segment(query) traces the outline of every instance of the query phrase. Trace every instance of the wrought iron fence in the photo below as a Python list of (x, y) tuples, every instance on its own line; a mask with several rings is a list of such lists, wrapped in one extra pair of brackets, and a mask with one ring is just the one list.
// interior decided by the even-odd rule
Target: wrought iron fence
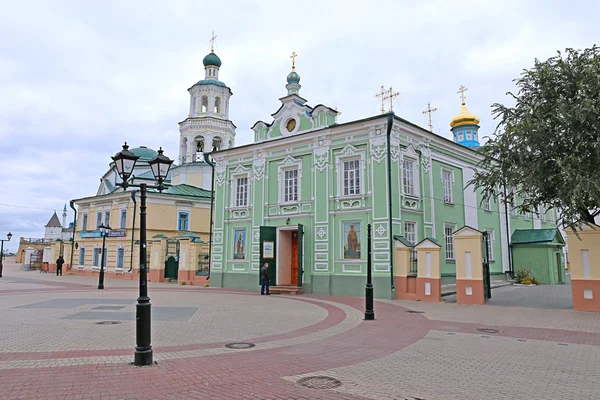
[(210, 267), (209, 257), (208, 253), (199, 253), (198, 256), (198, 263), (197, 268), (196, 275), (206, 276), (209, 272), (209, 265)]
[(411, 261), (409, 275), (414, 276), (416, 276), (418, 271), (418, 265), (417, 250), (415, 249), (413, 249), (411, 253)]

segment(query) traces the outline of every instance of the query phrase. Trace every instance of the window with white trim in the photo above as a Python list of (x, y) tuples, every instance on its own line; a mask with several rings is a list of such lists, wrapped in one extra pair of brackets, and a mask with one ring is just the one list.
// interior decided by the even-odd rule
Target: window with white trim
[(456, 224), (444, 224), (445, 251), (446, 259), (449, 260), (455, 260), (455, 245), (454, 238), (453, 234), (455, 229)]
[(416, 160), (408, 158), (403, 159), (402, 181), (403, 193), (407, 195), (411, 195), (416, 196), (419, 194), (419, 190), (418, 173)]
[(452, 188), (453, 184), (452, 179), (452, 171), (447, 170), (443, 169), (442, 172), (442, 178), (443, 186), (444, 194), (443, 192), (444, 198), (444, 203), (449, 204), (453, 204), (453, 195)]
[(357, 159), (345, 160), (343, 162), (343, 170), (342, 193), (345, 196), (356, 195), (360, 195), (360, 159), (356, 158)]
[(189, 213), (185, 212), (179, 212), (178, 217), (178, 230), (183, 231), (188, 231), (189, 229)]
[(116, 268), (121, 269), (125, 268), (124, 267), (124, 249), (123, 247), (119, 247), (117, 250), (117, 255)]
[(483, 204), (484, 211), (492, 212), (491, 211), (491, 201), (489, 196), (485, 196), (487, 197), (484, 197)]
[(495, 242), (494, 234), (494, 230), (492, 229), (487, 229), (486, 227), (485, 231), (487, 232), (488, 236), (487, 246), (488, 256), (488, 260), (493, 261), (494, 259), (494, 240)]
[(107, 227), (111, 226), (110, 225), (110, 211), (105, 211), (104, 225)]
[(102, 212), (97, 212), (97, 214), (96, 229), (98, 229), (102, 224)]
[(86, 231), (87, 230), (88, 220), (88, 214), (86, 213), (84, 213), (82, 219), (82, 231)]
[(127, 210), (125, 209), (121, 209), (120, 218), (120, 226), (119, 224), (120, 229), (125, 229), (126, 227), (127, 214)]
[(411, 244), (416, 245), (417, 241), (417, 230), (416, 223), (414, 222), (409, 221), (405, 221), (404, 226), (405, 237), (407, 241), (409, 241)]
[(236, 207), (244, 207), (248, 206), (248, 176), (240, 177), (235, 178), (234, 205)]
[(283, 202), (293, 202), (298, 201), (298, 169), (289, 169), (283, 171), (283, 177), (284, 181), (283, 190)]
[(92, 265), (97, 267), (99, 264), (100, 248), (94, 248), (93, 257), (93, 261)]
[(80, 247), (79, 250), (79, 265), (85, 265), (85, 247)]

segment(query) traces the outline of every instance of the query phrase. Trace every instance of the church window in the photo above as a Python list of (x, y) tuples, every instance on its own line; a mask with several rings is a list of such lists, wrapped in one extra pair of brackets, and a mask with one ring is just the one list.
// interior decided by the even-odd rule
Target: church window
[(296, 127), (296, 120), (292, 118), (293, 119), (289, 119), (286, 124), (286, 128), (288, 132), (292, 132)]
[(356, 195), (360, 194), (360, 159), (355, 159), (353, 160), (347, 160), (343, 161), (343, 196)]
[(126, 209), (122, 209), (121, 211), (120, 220), (120, 229), (125, 229), (126, 227), (127, 211)]
[(288, 170), (284, 171), (284, 202), (293, 202), (298, 200), (298, 169), (294, 169), (292, 170)]
[(110, 211), (106, 211), (105, 213), (104, 224), (107, 228), (108, 227), (110, 226)]
[(189, 214), (184, 212), (180, 212), (178, 218), (178, 230), (183, 231), (188, 231), (189, 229)]
[(414, 245), (417, 241), (416, 223), (414, 222), (406, 221), (404, 224), (405, 237), (407, 241), (408, 241)]
[(201, 105), (201, 112), (205, 113), (206, 112), (208, 111), (208, 98), (207, 96), (203, 96), (202, 98)]
[(214, 108), (214, 112), (216, 113), (220, 113), (221, 111), (221, 101), (220, 97), (216, 97), (215, 99)]
[(124, 267), (124, 249), (123, 247), (119, 247), (117, 250), (117, 255), (116, 268), (119, 269), (123, 269)]
[(86, 213), (84, 213), (82, 219), (83, 219), (82, 224), (82, 230), (85, 231), (87, 230), (88, 220), (88, 214)]
[(463, 141), (464, 135), (463, 137), (463, 133), (462, 130), (459, 134), (458, 132), (458, 140), (459, 142)]
[(221, 149), (222, 141), (221, 137), (216, 136), (216, 137), (213, 138), (213, 144), (212, 151), (218, 151)]
[(403, 160), (403, 169), (402, 173), (403, 185), (403, 190), (404, 194), (411, 195), (418, 195), (417, 187), (418, 188), (418, 176), (415, 165), (416, 161), (412, 159), (407, 158)]
[(494, 259), (494, 251), (493, 253), (494, 248), (493, 243), (494, 245), (494, 233), (493, 229), (490, 229), (486, 228), (485, 231), (486, 232), (488, 237), (487, 244), (487, 250), (488, 260), (493, 261)]
[(446, 259), (449, 260), (455, 260), (454, 243), (454, 238), (453, 234), (455, 229), (455, 224), (451, 224), (445, 223), (444, 228), (445, 247), (446, 247), (445, 251)]
[(466, 131), (466, 140), (471, 140), (471, 136), (472, 138), (471, 133), (473, 131), (468, 130), (470, 131)]
[(96, 229), (98, 229), (102, 224), (102, 212), (97, 212), (97, 214)]
[(85, 265), (85, 249), (84, 247), (80, 247), (79, 252), (79, 265)]
[(486, 196), (483, 201), (484, 211), (492, 212), (491, 211), (491, 201), (489, 196)]
[(248, 204), (248, 177), (236, 177), (235, 194), (235, 207), (246, 207)]
[(444, 194), (444, 203), (449, 204), (453, 204), (453, 193), (452, 188), (453, 184), (452, 180), (452, 172), (447, 170), (442, 170), (442, 178)]

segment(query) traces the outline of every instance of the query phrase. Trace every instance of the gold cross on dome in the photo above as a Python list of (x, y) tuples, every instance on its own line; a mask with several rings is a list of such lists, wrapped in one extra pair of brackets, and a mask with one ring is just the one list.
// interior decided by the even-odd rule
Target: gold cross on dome
[(386, 99), (386, 90), (384, 89), (384, 85), (381, 85), (381, 92), (380, 92), (375, 96), (381, 98), (381, 112), (382, 114), (386, 112), (385, 111), (384, 103)]
[(429, 124), (430, 132), (432, 132), (432, 113), (435, 111), (437, 111), (437, 108), (431, 108), (430, 102), (429, 104), (428, 102), (428, 107), (425, 111), (421, 112), (424, 114), (428, 114)]
[(392, 112), (393, 110), (393, 99), (399, 95), (400, 95), (400, 92), (393, 92), (393, 90), (391, 86), (390, 85), (386, 99), (389, 100), (390, 106), (390, 107), (389, 111)]
[(468, 89), (463, 86), (465, 85), (461, 85), (461, 86), (458, 91), (457, 94), (460, 94), (461, 99), (464, 104), (466, 99), (465, 93)]
[(216, 36), (213, 30), (212, 35), (212, 36), (210, 40), (211, 46), (211, 52), (214, 52), (214, 42), (217, 37), (217, 34)]
[(292, 60), (292, 70), (295, 71), (295, 59), (298, 55), (293, 51), (290, 57)]

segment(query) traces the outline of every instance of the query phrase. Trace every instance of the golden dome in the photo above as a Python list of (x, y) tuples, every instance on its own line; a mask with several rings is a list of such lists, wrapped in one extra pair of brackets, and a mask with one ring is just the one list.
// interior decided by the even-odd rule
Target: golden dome
[(463, 101), (462, 106), (460, 113), (455, 116), (450, 122), (450, 126), (453, 128), (457, 126), (468, 125), (479, 125), (480, 119), (476, 115), (468, 111), (466, 107), (466, 103)]

